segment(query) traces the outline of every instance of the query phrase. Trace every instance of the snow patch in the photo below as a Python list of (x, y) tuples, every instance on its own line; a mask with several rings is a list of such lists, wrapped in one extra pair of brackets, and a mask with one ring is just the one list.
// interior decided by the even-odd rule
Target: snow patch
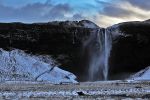
[(74, 83), (78, 82), (75, 80), (76, 78), (77, 77), (73, 74), (69, 72), (63, 70), (59, 68), (57, 67), (59, 66), (54, 65), (53, 62), (52, 58), (47, 58), (46, 61), (44, 57), (34, 56), (26, 53), (20, 50), (4, 51), (6, 50), (0, 49), (0, 81), (48, 81), (54, 83), (58, 83), (65, 82)]
[(101, 28), (99, 26), (92, 22), (88, 20), (82, 20), (80, 21), (59, 21), (49, 22), (50, 24), (55, 25), (62, 25), (66, 27), (76, 27), (89, 28)]
[(150, 67), (148, 67), (138, 72), (130, 77), (129, 80), (150, 80)]
[(78, 23), (82, 23), (83, 27), (88, 28), (99, 28), (96, 24), (90, 21), (86, 20), (83, 20)]
[(129, 37), (133, 35), (123, 33), (122, 31), (121, 33), (120, 26), (121, 25), (124, 23), (118, 23), (120, 24), (116, 24), (107, 28), (109, 31), (110, 29), (113, 39), (117, 39), (116, 38), (121, 36), (125, 37)]

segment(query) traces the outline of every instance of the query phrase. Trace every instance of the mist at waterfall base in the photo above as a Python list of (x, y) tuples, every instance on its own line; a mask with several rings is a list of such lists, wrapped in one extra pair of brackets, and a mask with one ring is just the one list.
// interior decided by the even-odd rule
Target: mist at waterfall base
[(106, 80), (104, 81), (108, 80), (109, 64), (109, 57), (111, 49), (112, 40), (111, 36), (112, 38), (110, 31), (107, 29), (96, 29), (98, 30), (93, 30), (93, 31), (90, 35), (89, 37), (84, 43), (83, 47), (84, 51), (87, 49), (87, 53), (89, 61), (87, 63), (88, 69), (87, 74), (88, 72), (87, 81), (95, 81)]

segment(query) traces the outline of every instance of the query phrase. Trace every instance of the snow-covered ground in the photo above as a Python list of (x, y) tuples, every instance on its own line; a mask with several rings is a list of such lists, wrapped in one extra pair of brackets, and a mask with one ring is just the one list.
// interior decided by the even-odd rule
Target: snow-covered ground
[(71, 84), (57, 85), (51, 84), (44, 82), (20, 82), (7, 82), (7, 81), (3, 83), (0, 83), (0, 99), (15, 100), (21, 99), (26, 100), (30, 99), (35, 100), (39, 99), (42, 100), (48, 99), (53, 100), (107, 100), (144, 100), (149, 100), (150, 98), (150, 85), (149, 87), (150, 81), (136, 81), (132, 82), (124, 81), (112, 81), (106, 82), (108, 81), (94, 82), (85, 82), (77, 84)]
[(48, 81), (54, 83), (61, 83), (65, 82), (74, 83), (78, 82), (75, 80), (76, 78), (77, 77), (73, 74), (67, 71), (65, 71), (61, 69), (56, 65), (54, 65), (53, 59), (49, 57), (39, 56), (34, 56), (26, 53), (20, 50), (15, 49), (15, 50), (10, 51), (6, 51), (2, 49), (0, 49), (0, 81), (36, 81)]
[(150, 80), (150, 66), (138, 72), (130, 77), (129, 80)]

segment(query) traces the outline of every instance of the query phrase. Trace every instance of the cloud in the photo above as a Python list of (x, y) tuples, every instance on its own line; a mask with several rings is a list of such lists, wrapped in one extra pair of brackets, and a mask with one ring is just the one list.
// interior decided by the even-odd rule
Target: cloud
[(29, 4), (21, 8), (17, 8), (15, 13), (14, 17), (16, 17), (16, 18), (26, 22), (32, 22), (40, 20), (38, 21), (40, 21), (45, 14), (46, 14), (49, 9), (51, 9), (52, 5), (50, 4), (45, 3), (47, 4), (35, 3), (33, 4)]
[(138, 7), (145, 10), (150, 10), (150, 4), (149, 0), (123, 0), (127, 2), (128, 2), (134, 6)]
[(48, 13), (44, 15), (44, 18), (48, 18), (50, 20), (65, 19), (66, 16), (67, 18), (67, 14), (71, 13), (72, 11), (73, 13), (73, 10), (70, 6), (69, 4), (60, 4), (53, 6), (48, 12)]
[(76, 14), (74, 15), (73, 16), (73, 20), (80, 20), (85, 18), (80, 14)]
[[(16, 6), (16, 4), (13, 6), (7, 5), (6, 7), (7, 2), (10, 2), (10, 0), (0, 0), (0, 22), (15, 22), (13, 21), (22, 22), (30, 22), (28, 23), (37, 22), (46, 22), (56, 20), (80, 20), (85, 19), (90, 20), (98, 24), (99, 26), (104, 27), (108, 27), (108, 26), (122, 22), (129, 21), (140, 20), (138, 21), (149, 19), (150, 13), (150, 2), (147, 1), (149, 0), (81, 0), (53, 0), (43, 0), (41, 3), (41, 0), (31, 0), (33, 1), (22, 0), (27, 3), (25, 3), (21, 4), (23, 6)], [(21, 2), (20, 0), (16, 0), (20, 5)]]
[[(101, 9), (99, 9), (99, 13), (96, 17), (96, 21), (95, 21), (99, 26), (106, 27), (122, 22), (131, 21), (140, 21), (148, 19), (150, 15), (150, 11), (147, 10), (148, 9), (149, 5), (148, 7), (145, 6), (145, 8), (148, 8), (146, 9), (141, 8), (140, 5), (143, 5), (143, 8), (146, 3), (139, 4), (139, 2), (137, 2), (141, 0), (115, 0), (116, 1), (111, 0), (111, 2), (105, 2), (97, 0), (96, 1), (99, 6), (103, 5)], [(147, 1), (145, 0), (144, 0), (145, 2)], [(141, 2), (143, 2), (142, 0)], [(133, 3), (135, 4), (132, 4)]]
[(15, 11), (16, 10), (10, 7), (6, 7), (2, 5), (0, 5), (0, 19), (3, 20), (8, 19), (6, 18), (11, 18), (11, 17)]
[(129, 18), (133, 16), (137, 16), (139, 18), (143, 18), (144, 16), (143, 12), (142, 14), (143, 11), (141, 9), (137, 8), (136, 8), (133, 6), (125, 2), (120, 2), (118, 3), (117, 3), (113, 4), (115, 3), (105, 5), (102, 12), (101, 10), (100, 13), (100, 14), (105, 15), (112, 17), (119, 18), (123, 18), (124, 19)]
[(100, 12), (100, 14), (109, 15), (107, 16), (116, 17), (124, 17), (128, 15), (129, 17), (131, 14), (131, 12), (127, 10), (117, 6), (113, 6), (112, 5), (104, 7), (103, 12)]
[(38, 3), (28, 4), (25, 6), (17, 8), (4, 6), (5, 5), (0, 4), (0, 21), (3, 22), (21, 21), (22, 22), (40, 22), (54, 20), (63, 20), (67, 19), (67, 16), (67, 15), (72, 14), (72, 17), (71, 15), (69, 19), (72, 19), (74, 15), (74, 14), (71, 13), (73, 13), (73, 8), (68, 4), (67, 3), (63, 4), (55, 4), (57, 5), (52, 4), (49, 0), (49, 2), (43, 3)]
[(103, 5), (103, 9), (102, 7), (99, 11), (99, 14), (104, 15), (106, 15), (112, 17), (125, 17), (127, 15), (131, 15), (131, 12), (128, 10), (123, 8), (121, 4), (119, 3), (120, 4), (112, 2), (107, 2), (96, 0), (95, 0), (100, 6)]

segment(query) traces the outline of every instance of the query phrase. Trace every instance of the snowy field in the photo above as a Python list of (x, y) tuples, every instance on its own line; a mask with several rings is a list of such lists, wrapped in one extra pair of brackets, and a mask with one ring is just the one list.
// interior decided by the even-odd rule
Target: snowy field
[(2, 49), (0, 49), (0, 100), (30, 100), (28, 99), (35, 100), (61, 100), (91, 100), (95, 99), (98, 100), (150, 100), (150, 67), (148, 67), (130, 76), (127, 80), (121, 81), (110, 81), (88, 82), (84, 82), (78, 83), (76, 79), (76, 77), (73, 73), (60, 69), (59, 65), (55, 64), (55, 61), (49, 56), (45, 55), (43, 56), (27, 54), (23, 51), (19, 50), (6, 51)]
[(23, 82), (15, 81), (9, 81), (5, 82), (1, 82), (0, 85), (0, 100), (6, 100), (4, 99), (11, 100), (26, 100), (30, 99), (35, 100), (43, 100), (47, 99), (54, 100), (92, 100), (94, 99), (99, 100), (103, 99), (114, 100), (149, 100), (150, 98), (150, 81), (111, 81), (91, 82), (86, 82), (74, 84), (69, 84), (65, 83), (59, 84), (53, 84), (46, 82), (33, 82), (21, 81)]

